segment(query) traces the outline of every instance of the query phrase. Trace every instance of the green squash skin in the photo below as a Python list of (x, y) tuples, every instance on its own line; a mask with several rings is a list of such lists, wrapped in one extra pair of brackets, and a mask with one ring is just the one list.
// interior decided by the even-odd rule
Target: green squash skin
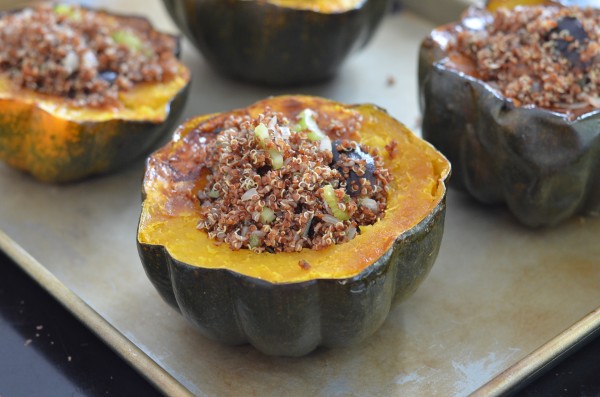
[(465, 191), (483, 203), (505, 203), (519, 222), (531, 227), (539, 227), (556, 225), (577, 214), (588, 215), (600, 215), (600, 111), (593, 111), (571, 121), (562, 114), (539, 108), (514, 106), (512, 102), (501, 96), (480, 80), (447, 68), (437, 62), (446, 56), (430, 36), (424, 40), (421, 46), (419, 60), (419, 81), (420, 103), (423, 116), (422, 135), (449, 159), (453, 167), (452, 186)]
[(349, 55), (367, 44), (378, 26), (388, 6), (388, 0), (367, 0), (355, 9), (343, 12), (330, 14), (282, 7), (259, 1), (233, 0), (162, 0), (167, 10), (180, 29), (203, 54), (212, 67), (223, 74), (242, 80), (276, 86), (311, 83), (330, 79)]
[(437, 257), (442, 239), (446, 204), (445, 194), (434, 210), (416, 226), (398, 236), (393, 245), (381, 258), (355, 277), (343, 279), (319, 279), (295, 283), (271, 283), (224, 269), (206, 269), (181, 262), (170, 256), (165, 247), (137, 242), (138, 250), (145, 272), (164, 300), (179, 311), (207, 337), (229, 345), (250, 344), (267, 355), (284, 356), (301, 356), (309, 353), (319, 346), (332, 347), (346, 346), (359, 343), (372, 334), (382, 325), (392, 307), (412, 294), (426, 277)]
[[(134, 121), (115, 119), (99, 122), (74, 122), (79, 132), (77, 141), (73, 141), (69, 147), (63, 148), (66, 154), (58, 158), (53, 156), (49, 157), (44, 153), (35, 153), (25, 170), (38, 180), (49, 183), (66, 183), (78, 181), (91, 176), (108, 173), (122, 168), (152, 151), (161, 139), (177, 122), (183, 111), (188, 95), (190, 83), (188, 82), (167, 105), (169, 109), (167, 117), (163, 122), (141, 121)], [(28, 111), (17, 117), (10, 115), (11, 123), (5, 123), (4, 116), (0, 111), (0, 158), (9, 161), (13, 153), (7, 149), (4, 140), (10, 141), (12, 135), (16, 134), (36, 137), (47, 133), (44, 129)], [(111, 138), (107, 140), (97, 138), (105, 135)], [(43, 110), (37, 109), (33, 112), (43, 112)], [(14, 119), (18, 120), (17, 125), (14, 124)]]

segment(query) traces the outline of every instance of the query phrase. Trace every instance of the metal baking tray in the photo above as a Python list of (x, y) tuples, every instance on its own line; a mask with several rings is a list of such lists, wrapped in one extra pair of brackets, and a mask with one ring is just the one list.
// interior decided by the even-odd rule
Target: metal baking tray
[[(303, 358), (280, 358), (263, 356), (250, 346), (226, 347), (201, 337), (183, 318), (164, 303), (145, 276), (136, 250), (135, 236), (140, 207), (140, 189), (144, 163), (142, 159), (122, 172), (70, 185), (45, 185), (0, 164), (0, 248), (167, 395), (253, 395), (322, 396), (455, 395), (498, 395), (528, 380), (600, 328), (600, 244), (600, 218), (577, 218), (552, 229), (530, 230), (519, 225), (503, 207), (486, 207), (452, 189), (448, 194), (446, 228), (440, 254), (431, 274), (412, 297), (393, 309), (381, 329), (361, 345), (340, 349), (320, 349)], [(231, 81), (213, 72), (186, 40), (183, 44), (183, 59), (194, 72), (191, 96), (183, 117), (245, 106), (266, 96), (287, 93), (306, 93), (350, 103), (373, 102), (418, 132), (419, 118), (416, 76), (417, 49), (421, 39), (433, 28), (435, 23), (408, 10), (388, 15), (370, 45), (345, 63), (338, 76), (331, 82), (289, 90), (263, 88)], [(161, 29), (176, 31), (159, 1), (136, 0), (114, 1), (100, 4), (111, 10), (146, 14)]]

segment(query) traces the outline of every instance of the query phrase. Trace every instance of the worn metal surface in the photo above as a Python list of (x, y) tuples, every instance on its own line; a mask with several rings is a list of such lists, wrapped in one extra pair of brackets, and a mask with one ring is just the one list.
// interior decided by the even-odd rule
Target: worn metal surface
[[(123, 172), (71, 185), (59, 186), (41, 184), (24, 175), (0, 164), (0, 229), (13, 241), (44, 266), (59, 281), (174, 378), (196, 395), (264, 395), (315, 396), (467, 395), (575, 323), (600, 304), (600, 218), (578, 218), (553, 229), (533, 230), (522, 228), (503, 207), (484, 207), (452, 189), (449, 193), (445, 235), (436, 265), (416, 294), (392, 310), (387, 321), (374, 336), (361, 345), (345, 349), (319, 350), (306, 357), (295, 359), (265, 357), (250, 347), (224, 347), (202, 337), (177, 313), (163, 303), (142, 270), (135, 244), (143, 161), (139, 161)], [(293, 92), (319, 95), (346, 102), (374, 102), (411, 127), (417, 125), (416, 60), (418, 44), (434, 25), (409, 13), (389, 15), (371, 45), (348, 61), (336, 79), (326, 84), (297, 88)], [(212, 72), (188, 42), (184, 42), (184, 61), (194, 70), (194, 81), (185, 116), (225, 110), (246, 105), (266, 96), (293, 91), (268, 89), (232, 82)], [(113, 0), (102, 4), (111, 9), (146, 13), (159, 27), (175, 30), (158, 1), (131, 0), (123, 3)], [(84, 320), (93, 314), (81, 311)]]

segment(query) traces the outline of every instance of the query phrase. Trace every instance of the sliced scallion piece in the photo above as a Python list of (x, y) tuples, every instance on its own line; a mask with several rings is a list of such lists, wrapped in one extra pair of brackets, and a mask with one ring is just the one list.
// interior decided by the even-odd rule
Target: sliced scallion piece
[[(268, 131), (268, 127), (264, 123), (260, 123), (255, 127), (254, 132), (255, 136), (259, 139), (261, 146), (267, 147), (270, 137)], [(274, 170), (280, 169), (283, 165), (283, 154), (276, 149), (272, 147), (267, 150), (271, 160), (272, 166)]]
[(274, 149), (271, 149), (268, 151), (271, 159), (272, 167), (275, 170), (279, 169), (283, 167), (283, 156), (278, 150)]
[(295, 129), (299, 131), (308, 130), (307, 139), (314, 141), (319, 141), (328, 136), (323, 133), (316, 122), (315, 117), (314, 119), (315, 112), (310, 109), (305, 109), (299, 113), (299, 121)]
[(328, 185), (323, 186), (323, 196), (325, 201), (329, 207), (332, 213), (335, 217), (341, 221), (349, 220), (350, 216), (346, 211), (341, 210), (338, 206), (338, 200), (334, 190), (333, 186), (328, 184)]
[(298, 124), (295, 125), (294, 130), (298, 132), (299, 131), (308, 130), (307, 138), (311, 141), (320, 141), (319, 147), (320, 151), (332, 151), (332, 144), (330, 139), (319, 127), (314, 117), (315, 112), (310, 109), (305, 109), (298, 114), (299, 120)]
[(260, 123), (255, 127), (254, 132), (255, 135), (259, 140), (263, 146), (269, 138), (269, 135), (267, 126), (263, 123)]
[(211, 198), (219, 198), (220, 194), (219, 191), (213, 188), (206, 194)]
[(76, 21), (81, 19), (81, 15), (80, 12), (71, 6), (67, 4), (56, 4), (53, 9), (54, 13), (60, 16), (65, 16), (70, 19)]
[(118, 44), (123, 44), (133, 50), (137, 51), (141, 51), (143, 48), (142, 42), (141, 42), (140, 38), (131, 32), (124, 30), (118, 30), (113, 32), (111, 36), (114, 41)]
[(261, 240), (259, 236), (256, 234), (251, 234), (249, 238), (249, 246), (250, 248), (254, 248), (260, 245)]
[(274, 211), (268, 207), (264, 207), (261, 212), (260, 215), (260, 219), (261, 223), (266, 224), (268, 224), (274, 221), (276, 217)]

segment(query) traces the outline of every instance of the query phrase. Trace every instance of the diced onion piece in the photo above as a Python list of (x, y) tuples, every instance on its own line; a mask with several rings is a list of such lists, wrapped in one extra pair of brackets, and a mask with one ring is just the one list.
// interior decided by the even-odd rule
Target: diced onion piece
[(340, 222), (340, 221), (341, 220), (336, 217), (329, 214), (323, 214), (322, 216), (322, 220), (327, 223), (334, 224), (334, 225)]
[(321, 152), (327, 151), (331, 152), (333, 151), (332, 147), (332, 143), (329, 137), (325, 136), (320, 142), (320, 148), (319, 148)]
[(274, 211), (268, 207), (264, 207), (261, 212), (260, 215), (260, 219), (261, 223), (266, 224), (268, 224), (274, 221), (276, 217)]
[(87, 50), (82, 56), (82, 63), (84, 68), (97, 68), (98, 64), (98, 60), (96, 56), (91, 50)]
[(346, 231), (346, 238), (347, 236), (348, 240), (352, 240), (356, 235), (357, 232), (357, 228), (356, 227), (351, 225)]
[(66, 70), (68, 74), (71, 74), (76, 71), (79, 67), (79, 58), (75, 52), (71, 50), (72, 51), (68, 51), (62, 61), (63, 66)]
[(287, 139), (289, 139), (291, 135), (291, 133), (290, 128), (287, 126), (283, 126), (279, 128), (282, 138)]
[(378, 211), (379, 207), (376, 201), (373, 199), (365, 197), (366, 198), (361, 198), (359, 201), (360, 205), (364, 206), (365, 207), (374, 212)]
[(345, 211), (341, 210), (338, 206), (338, 201), (334, 191), (333, 186), (328, 184), (328, 185), (323, 186), (323, 193), (324, 199), (333, 215), (338, 219), (342, 221), (347, 220), (350, 218), (349, 214)]
[(250, 200), (253, 196), (258, 194), (257, 189), (255, 188), (250, 188), (252, 189), (248, 189), (243, 195), (242, 194), (241, 201), (246, 201)]
[(253, 235), (255, 235), (259, 237), (259, 238), (263, 238), (266, 234), (264, 231), (260, 230), (256, 230), (251, 233)]

